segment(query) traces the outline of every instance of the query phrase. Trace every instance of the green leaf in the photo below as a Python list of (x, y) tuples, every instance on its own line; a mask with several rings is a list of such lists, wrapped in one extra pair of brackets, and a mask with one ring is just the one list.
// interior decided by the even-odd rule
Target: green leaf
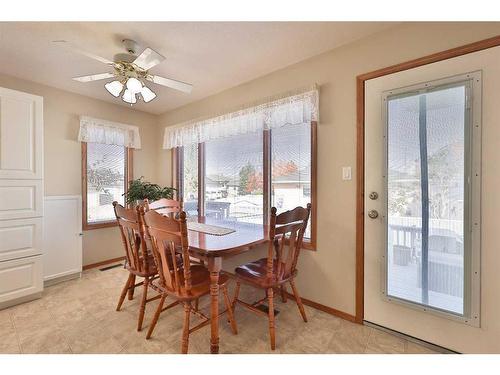
[(154, 184), (143, 180), (143, 175), (141, 177), (135, 180), (129, 181), (129, 188), (126, 194), (124, 194), (127, 204), (133, 204), (140, 200), (148, 199), (150, 201), (155, 201), (164, 198), (169, 199), (173, 199), (174, 193), (176, 189), (172, 187), (162, 187), (157, 184)]

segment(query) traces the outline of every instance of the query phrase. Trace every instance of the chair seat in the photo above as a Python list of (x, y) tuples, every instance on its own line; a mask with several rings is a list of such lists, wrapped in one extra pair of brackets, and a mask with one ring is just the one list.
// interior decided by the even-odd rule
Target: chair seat
[[(183, 272), (179, 272), (181, 289), (178, 291), (171, 290), (162, 284), (161, 280), (157, 279), (153, 281), (153, 286), (178, 299), (183, 300), (189, 300), (196, 299), (204, 295), (209, 294), (210, 290), (210, 273), (204, 266), (198, 265), (191, 265), (190, 269), (191, 275), (191, 282), (192, 286), (190, 292), (187, 292), (184, 286), (184, 276)], [(220, 272), (218, 284), (222, 286), (226, 285), (229, 280), (229, 276), (227, 274)]]
[[(237, 277), (243, 281), (265, 288), (270, 287), (281, 284), (289, 280), (291, 277), (282, 278), (284, 277), (277, 277), (277, 273), (278, 263), (275, 259), (273, 262), (273, 278), (268, 280), (267, 273), (267, 258), (262, 258), (256, 261), (250, 262), (235, 268), (235, 273)], [(295, 273), (291, 276), (295, 276), (296, 272)]]

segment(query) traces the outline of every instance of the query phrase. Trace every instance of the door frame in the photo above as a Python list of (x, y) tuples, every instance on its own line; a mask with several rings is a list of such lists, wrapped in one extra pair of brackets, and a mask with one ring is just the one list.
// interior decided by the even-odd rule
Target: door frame
[(364, 219), (365, 209), (364, 205), (365, 143), (365, 81), (402, 71), (441, 61), (495, 47), (500, 46), (500, 34), (496, 36), (476, 42), (439, 52), (359, 75), (356, 78), (356, 115), (357, 119), (356, 124), (357, 139), (356, 168), (356, 277), (356, 307), (355, 322), (362, 324), (364, 317)]

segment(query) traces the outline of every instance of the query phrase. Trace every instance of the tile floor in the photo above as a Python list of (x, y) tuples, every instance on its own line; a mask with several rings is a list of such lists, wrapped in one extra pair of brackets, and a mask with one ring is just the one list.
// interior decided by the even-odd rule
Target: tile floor
[[(157, 300), (147, 305), (143, 332), (137, 332), (135, 328), (141, 290), (137, 289), (133, 302), (126, 299), (120, 312), (115, 311), (119, 293), (127, 277), (127, 271), (121, 267), (103, 271), (96, 269), (85, 271), (81, 279), (64, 282), (47, 288), (40, 299), (0, 311), (0, 354), (5, 353), (179, 353), (183, 310), (178, 306), (163, 313), (151, 339), (145, 341), (145, 335), (156, 306)], [(358, 325), (305, 306), (309, 322), (303, 323), (294, 301), (289, 300), (285, 305), (278, 300), (276, 308), (281, 311), (277, 318), (277, 348), (275, 353), (417, 353), (426, 354), (434, 352), (424, 347), (370, 327)], [(238, 306), (235, 313), (239, 334), (233, 336), (225, 319), (220, 321), (220, 353), (270, 353), (266, 319)], [(195, 332), (190, 336), (189, 353), (209, 353), (209, 326)], [(258, 296), (252, 288), (242, 287), (241, 296), (249, 301), (257, 300)], [(208, 310), (208, 298), (204, 297), (199, 307)], [(197, 320), (193, 316), (192, 325)]]

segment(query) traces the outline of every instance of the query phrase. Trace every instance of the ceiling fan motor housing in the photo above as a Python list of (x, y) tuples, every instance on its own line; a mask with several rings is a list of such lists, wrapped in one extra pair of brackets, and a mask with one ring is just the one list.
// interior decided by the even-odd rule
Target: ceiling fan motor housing
[(133, 55), (128, 53), (120, 53), (114, 55), (114, 62), (123, 62), (132, 63), (136, 58), (137, 57)]
[(130, 39), (124, 39), (123, 38), (122, 43), (128, 53), (135, 56), (137, 52), (138, 48), (138, 43)]
[(137, 77), (137, 75), (135, 71), (135, 67), (130, 64), (133, 63), (137, 57), (137, 52), (139, 45), (134, 40), (128, 39), (123, 39), (122, 43), (127, 53), (119, 53), (114, 56), (114, 62), (121, 65), (119, 69), (123, 72), (125, 71), (127, 76)]

